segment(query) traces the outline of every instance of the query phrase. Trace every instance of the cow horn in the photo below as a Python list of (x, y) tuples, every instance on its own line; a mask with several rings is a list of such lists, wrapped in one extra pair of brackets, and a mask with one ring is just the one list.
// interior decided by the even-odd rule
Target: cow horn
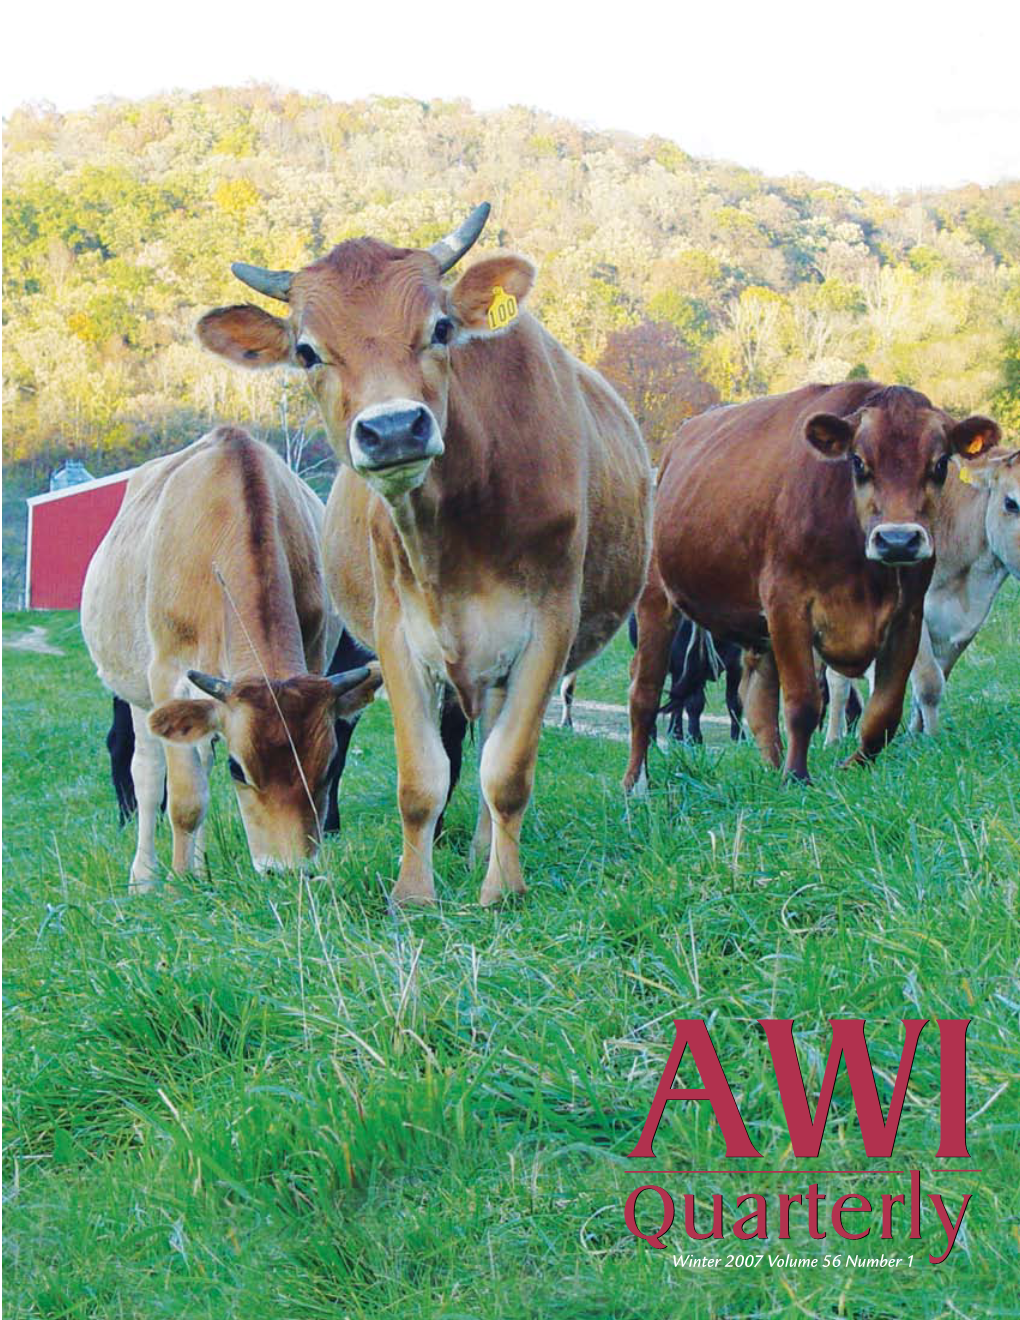
[(361, 667), (340, 673), (328, 675), (328, 679), (334, 690), (334, 695), (339, 696), (358, 686), (373, 676), (381, 678), (378, 666), (374, 665), (370, 667)]
[(224, 701), (230, 696), (232, 689), (231, 681), (220, 677), (207, 674), (200, 671), (188, 669), (187, 674), (188, 679), (198, 688), (217, 700)]
[(231, 265), (232, 273), (240, 280), (261, 294), (284, 302), (288, 301), (290, 288), (295, 273), (288, 271), (273, 271), (241, 262), (236, 262)]
[(475, 208), (459, 227), (429, 248), (429, 252), (438, 261), (441, 275), (452, 268), (477, 241), (488, 218), (491, 208), (489, 202), (484, 202)]

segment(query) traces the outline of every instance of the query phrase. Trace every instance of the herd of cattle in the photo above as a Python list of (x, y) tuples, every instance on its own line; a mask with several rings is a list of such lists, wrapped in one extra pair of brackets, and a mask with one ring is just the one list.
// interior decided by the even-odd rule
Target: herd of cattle
[(284, 318), (247, 303), (209, 311), (197, 324), (204, 347), (246, 368), (297, 367), (305, 372), (341, 466), (326, 506), (268, 447), (230, 426), (138, 469), (86, 576), (80, 619), (89, 651), (116, 704), (109, 744), (122, 813), (139, 815), (131, 888), (149, 889), (158, 877), (155, 825), (165, 793), (176, 873), (200, 866), (213, 741), (222, 738), (254, 865), (293, 865), (313, 856), (324, 830), (336, 827), (336, 790), (354, 723), (383, 683), (392, 708), (403, 846), (395, 903), (434, 901), (433, 844), (459, 770), (467, 724), (478, 721), (480, 800), (470, 859), (485, 864), (482, 904), (525, 889), (518, 847), (546, 709), (564, 673), (567, 721), (575, 671), (599, 652), (631, 614), (630, 756), (624, 787), (643, 787), (658, 714), (668, 710), (672, 733), (699, 738), (706, 680), (724, 675), (734, 738), (744, 717), (766, 760), (781, 763), (780, 694), (787, 731), (786, 773), (806, 780), (808, 746), (830, 689), (829, 738), (841, 732), (853, 678), (874, 672), (853, 763), (873, 759), (897, 729), (912, 670), (916, 723), (933, 732), (944, 679), (983, 621), (1006, 574), (1020, 575), (1020, 451), (1002, 451), (997, 423), (978, 415), (957, 423), (914, 390), (866, 382), (820, 385), (707, 412), (685, 424), (666, 451), (655, 491), (647, 451), (633, 418), (605, 380), (573, 358), (522, 306), (535, 278), (529, 262), (507, 252), (481, 258), (448, 287), (441, 279), (477, 240), (489, 212), (486, 204), (429, 250), (399, 249), (369, 238), (347, 242), (297, 273), (233, 265), (242, 282), (288, 307)]

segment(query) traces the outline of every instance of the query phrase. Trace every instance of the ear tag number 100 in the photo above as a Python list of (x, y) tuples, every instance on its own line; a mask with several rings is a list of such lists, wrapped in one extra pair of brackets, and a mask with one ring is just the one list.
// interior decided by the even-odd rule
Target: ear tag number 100
[(502, 287), (497, 285), (493, 291), (494, 296), (487, 313), (487, 320), (489, 329), (494, 331), (502, 329), (511, 324), (518, 314), (518, 303), (515, 296), (506, 292)]

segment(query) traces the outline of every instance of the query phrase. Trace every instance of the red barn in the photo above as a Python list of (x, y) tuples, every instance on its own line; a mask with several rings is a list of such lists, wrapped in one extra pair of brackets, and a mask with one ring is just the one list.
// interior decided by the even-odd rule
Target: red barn
[(125, 471), (27, 498), (28, 509), (25, 602), (28, 609), (78, 609), (88, 564), (120, 508), (131, 471)]

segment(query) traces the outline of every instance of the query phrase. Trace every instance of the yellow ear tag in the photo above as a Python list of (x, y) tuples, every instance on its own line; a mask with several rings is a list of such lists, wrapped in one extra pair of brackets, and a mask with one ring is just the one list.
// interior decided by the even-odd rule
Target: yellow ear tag
[(980, 453), (983, 447), (983, 437), (978, 436), (966, 447), (965, 452), (970, 455), (976, 455)]
[(506, 292), (501, 286), (497, 285), (493, 291), (493, 300), (487, 311), (487, 320), (489, 329), (495, 331), (502, 329), (511, 324), (518, 314), (518, 303), (515, 296)]
[(970, 469), (963, 465), (961, 465), (959, 469), (959, 479), (966, 484), (974, 484), (973, 476)]

